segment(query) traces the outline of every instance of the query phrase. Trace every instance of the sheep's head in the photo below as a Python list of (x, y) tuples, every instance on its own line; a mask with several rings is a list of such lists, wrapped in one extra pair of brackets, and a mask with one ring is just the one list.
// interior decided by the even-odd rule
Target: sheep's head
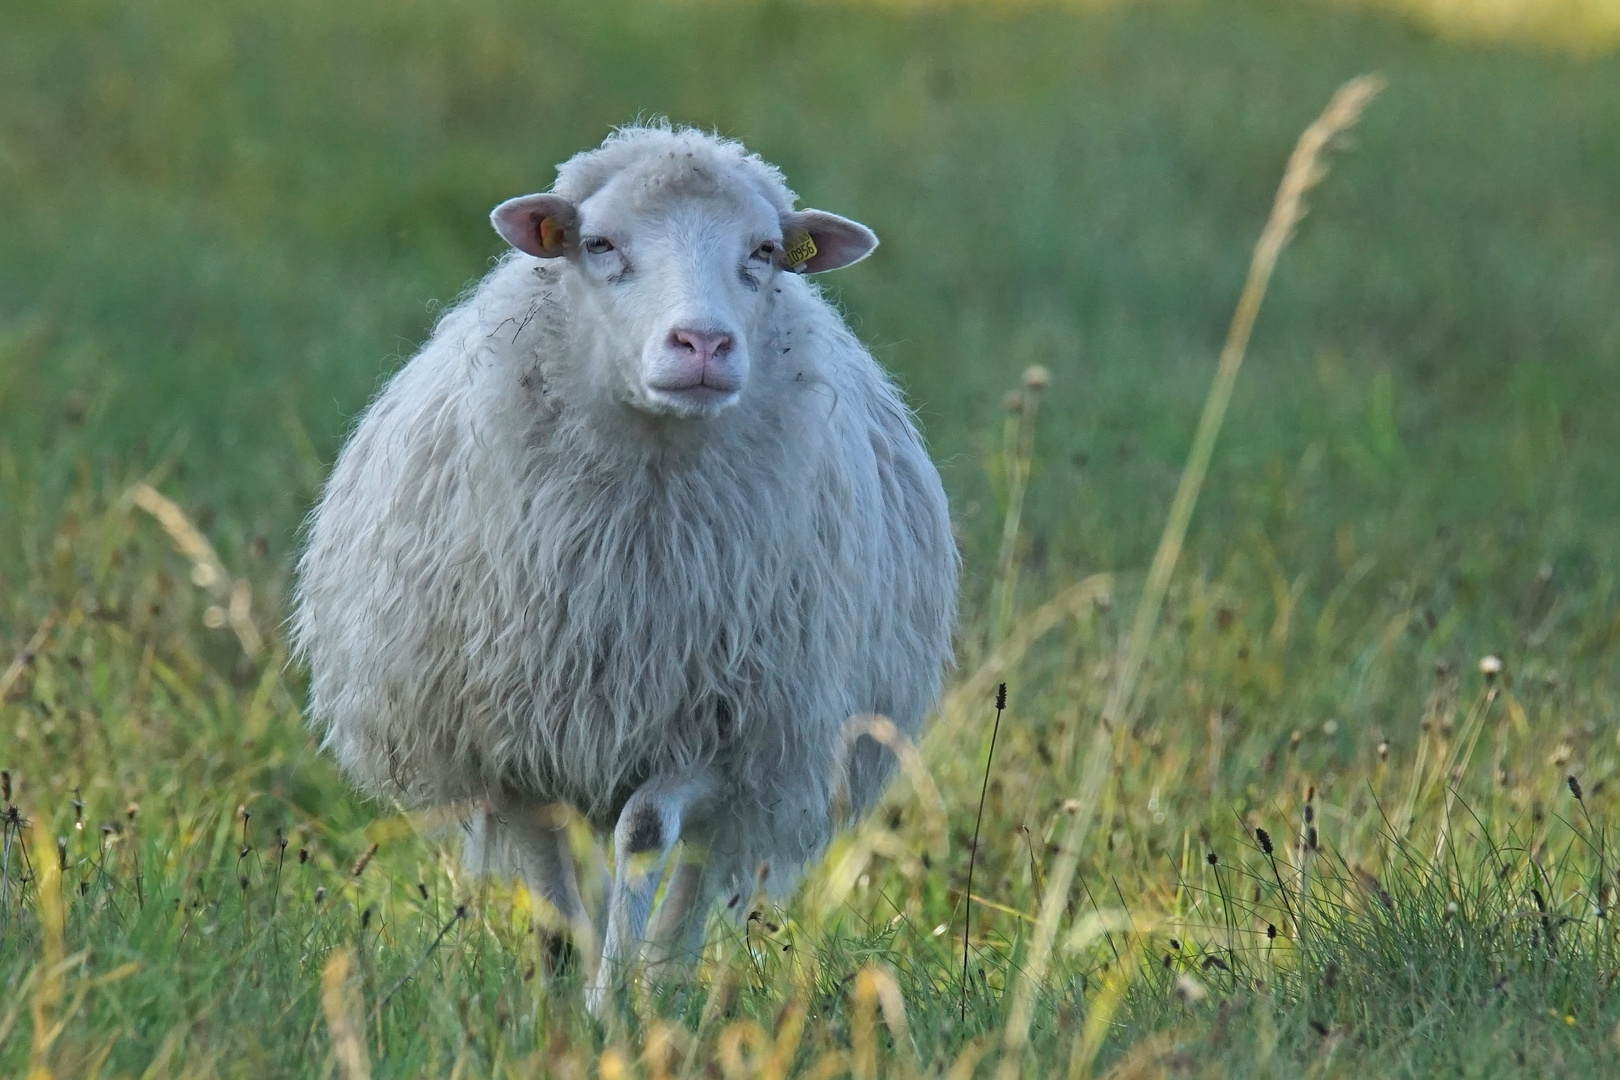
[(560, 194), (529, 195), (503, 202), (491, 215), (496, 230), (517, 249), (542, 259), (566, 258), (568, 288), (581, 325), (588, 328), (594, 376), (624, 402), (645, 412), (694, 419), (710, 416), (734, 404), (744, 395), (777, 288), (777, 274), (828, 271), (860, 260), (877, 245), (877, 237), (863, 225), (820, 210), (784, 210), (746, 177), (692, 162), (677, 171), (656, 160), (653, 167), (621, 171), (577, 203)]

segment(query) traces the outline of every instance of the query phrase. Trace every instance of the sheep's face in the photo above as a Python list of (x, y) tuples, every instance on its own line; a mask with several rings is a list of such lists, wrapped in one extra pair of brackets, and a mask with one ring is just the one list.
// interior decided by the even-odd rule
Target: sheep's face
[(759, 359), (780, 274), (831, 269), (859, 260), (876, 247), (876, 236), (856, 222), (815, 210), (780, 213), (764, 196), (749, 186), (716, 184), (683, 189), (625, 173), (576, 205), (557, 195), (532, 195), (502, 203), (491, 216), (496, 229), (517, 248), (540, 258), (567, 258), (571, 264), (570, 287), (580, 326), (590, 327), (591, 374), (607, 391), (637, 410), (686, 419), (703, 419), (731, 407), (746, 394), (752, 367)]

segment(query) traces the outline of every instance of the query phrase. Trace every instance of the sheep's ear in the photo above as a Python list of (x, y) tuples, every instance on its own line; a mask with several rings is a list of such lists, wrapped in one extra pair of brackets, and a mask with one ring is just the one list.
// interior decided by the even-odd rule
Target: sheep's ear
[(532, 194), (508, 200), (495, 208), (491, 214), (491, 221), (496, 231), (514, 247), (530, 255), (541, 258), (553, 258), (568, 254), (577, 239), (577, 214), (572, 203), (560, 196), (551, 194)]
[(783, 215), (782, 221), (785, 257), (789, 268), (804, 273), (813, 273), (837, 269), (860, 261), (875, 249), (879, 242), (875, 233), (860, 223), (821, 210), (807, 209)]

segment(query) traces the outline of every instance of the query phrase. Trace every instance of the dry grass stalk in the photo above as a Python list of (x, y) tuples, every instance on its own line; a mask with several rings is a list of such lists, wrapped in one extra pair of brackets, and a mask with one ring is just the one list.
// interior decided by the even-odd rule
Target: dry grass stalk
[(1485, 727), (1492, 706), (1499, 696), (1497, 686), (1487, 688), (1463, 725), (1442, 768), (1435, 778), (1444, 794), (1444, 801), (1438, 824), (1434, 861), (1439, 864), (1449, 837), (1452, 812), (1457, 796), (1457, 790), (1452, 778), (1462, 775), (1471, 761), (1479, 739)]
[(56, 617), (54, 613), (47, 615), (22, 651), (15, 657), (0, 676), (0, 702), (4, 702), (15, 685), (45, 642), (56, 623)]
[[(914, 1075), (919, 1055), (910, 1031), (903, 994), (892, 971), (880, 964), (869, 964), (856, 974), (853, 987), (850, 1029), (851, 1046), (847, 1071), (858, 1080), (876, 1080), (878, 1076)], [(876, 1021), (880, 1013), (895, 1046), (910, 1059), (904, 1066), (880, 1070)]]
[(1104, 1074), (1102, 1080), (1147, 1080), (1171, 1075), (1165, 1059), (1173, 1057), (1179, 1033), (1175, 1031), (1166, 1031), (1149, 1036), (1138, 1043), (1118, 1062)]
[(672, 1080), (670, 1065), (681, 1051), (682, 1047), (687, 1040), (685, 1030), (665, 1021), (656, 1021), (651, 1025), (645, 1038), (642, 1057), (649, 1080)]
[(53, 1019), (64, 995), (66, 968), (64, 961), (64, 917), (60, 871), (57, 861), (45, 856), (37, 860), (35, 871), (37, 877), (36, 907), (42, 933), (41, 958), (32, 1003), (32, 1043), (28, 1076), (29, 1080), (50, 1080), (53, 1075), (48, 1065), (50, 1050), (67, 1021)]
[(986, 1039), (978, 1039), (966, 1046), (945, 1075), (945, 1080), (971, 1080), (980, 1061), (989, 1050), (991, 1045)]
[(27, 973), (14, 987), (9, 1001), (0, 1015), (0, 1045), (6, 1045), (6, 1041), (14, 1028), (24, 1003), (32, 1001), (31, 992), (40, 972), (38, 965)]
[(808, 1018), (808, 998), (813, 988), (807, 980), (786, 1007), (780, 1020), (772, 1051), (758, 1074), (761, 1080), (783, 1080), (789, 1074), (802, 1039), (805, 1025)]
[(1068, 1075), (1071, 1080), (1083, 1080), (1090, 1075), (1091, 1067), (1107, 1036), (1114, 1016), (1123, 1002), (1131, 980), (1135, 975), (1137, 949), (1129, 949), (1109, 971), (1102, 988), (1089, 1004), (1085, 1021), (1071, 1055)]
[(618, 1047), (609, 1047), (601, 1054), (598, 1065), (598, 1074), (601, 1080), (626, 1080), (630, 1075), (630, 1066), (623, 1053)]
[(1050, 380), (1049, 372), (1043, 367), (1035, 366), (1026, 370), (1023, 377), (1023, 390), (1009, 395), (1003, 442), (1008, 489), (1008, 502), (1000, 548), (998, 553), (990, 644), (993, 648), (1002, 640), (1014, 620), (1018, 577), (1017, 551), (1020, 537), (1021, 521), (1032, 461), (1034, 436), (1040, 403)]
[(876, 983), (871, 974), (872, 968), (867, 968), (859, 972), (855, 980), (851, 1021), (851, 1072), (855, 1080), (878, 1080), (877, 1053), (876, 1020), (878, 996)]
[(369, 1080), (371, 1073), (363, 1032), (363, 1005), (352, 977), (355, 966), (355, 950), (345, 946), (334, 951), (323, 969), (321, 991), (321, 1002), (327, 1023), (333, 1052), (344, 1080)]
[(251, 660), (263, 649), (263, 637), (251, 617), (251, 588), (245, 580), (233, 580), (210, 543), (179, 506), (144, 481), (136, 483), (130, 490), (129, 497), (135, 505), (156, 519), (171, 539), (177, 551), (192, 563), (192, 580), (198, 587), (206, 589), (218, 601), (205, 615), (205, 622), (212, 627), (229, 625), (237, 637), (243, 651)]
[(834, 841), (815, 879), (803, 892), (805, 911), (811, 921), (825, 925), (831, 922), (876, 857), (890, 859), (908, 873), (917, 871), (921, 864), (915, 851), (897, 834), (885, 828), (870, 825)]
[(1136, 684), (1218, 435), (1260, 306), (1277, 261), (1304, 212), (1304, 195), (1326, 175), (1322, 156), (1333, 141), (1356, 124), (1363, 110), (1384, 85), (1381, 76), (1367, 75), (1350, 80), (1338, 90), (1322, 114), (1304, 131), (1291, 155), (1265, 227), (1256, 247), (1184, 471), (1167, 520), (1089, 750), (1074, 811), (1052, 869), (1027, 961), (1020, 970), (1005, 1030), (997, 1080), (1014, 1080), (1021, 1070), (1038, 989), (1044, 984), (1057, 932), (1081, 851), (1112, 763), (1116, 732), (1136, 689)]
[(727, 1079), (758, 1076), (760, 1063), (766, 1059), (772, 1047), (772, 1040), (759, 1024), (751, 1020), (737, 1020), (722, 1030), (716, 1044), (716, 1058)]
[(729, 955), (724, 956), (718, 965), (697, 1027), (692, 1036), (693, 1051), (687, 1054), (679, 1074), (679, 1080), (689, 1080), (698, 1075), (705, 1062), (703, 1055), (696, 1050), (701, 1044), (707, 1030), (724, 1015), (730, 1004), (741, 967), (735, 963), (735, 953), (740, 946), (734, 940)]
[(904, 998), (896, 977), (887, 966), (871, 965), (863, 971), (857, 982), (862, 978), (869, 980), (876, 994), (884, 1022), (896, 1047), (908, 1052), (914, 1063), (919, 1056), (909, 1025)]

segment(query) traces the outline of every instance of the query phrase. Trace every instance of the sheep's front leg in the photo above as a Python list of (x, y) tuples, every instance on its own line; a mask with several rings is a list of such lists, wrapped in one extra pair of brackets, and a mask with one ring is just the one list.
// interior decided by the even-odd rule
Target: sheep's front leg
[(688, 840), (687, 847), (673, 871), (658, 910), (646, 932), (648, 973), (650, 978), (662, 978), (692, 967), (701, 958), (712, 891), (702, 853), (690, 852), (691, 844)]
[(614, 831), (614, 875), (610, 891), (601, 961), (587, 991), (587, 1003), (594, 1013), (602, 1011), (609, 990), (638, 959), (655, 895), (672, 850), (681, 838), (683, 824), (700, 803), (712, 795), (713, 783), (706, 775), (651, 780), (632, 795), (622, 810)]
[(582, 957), (594, 955), (596, 945), (594, 931), (580, 894), (574, 861), (568, 838), (567, 810), (562, 805), (525, 805), (508, 811), (507, 824), (510, 829), (520, 871), (531, 894), (549, 904), (554, 916), (544, 928), (549, 933), (557, 932), (556, 916), (567, 925), (574, 947)]

